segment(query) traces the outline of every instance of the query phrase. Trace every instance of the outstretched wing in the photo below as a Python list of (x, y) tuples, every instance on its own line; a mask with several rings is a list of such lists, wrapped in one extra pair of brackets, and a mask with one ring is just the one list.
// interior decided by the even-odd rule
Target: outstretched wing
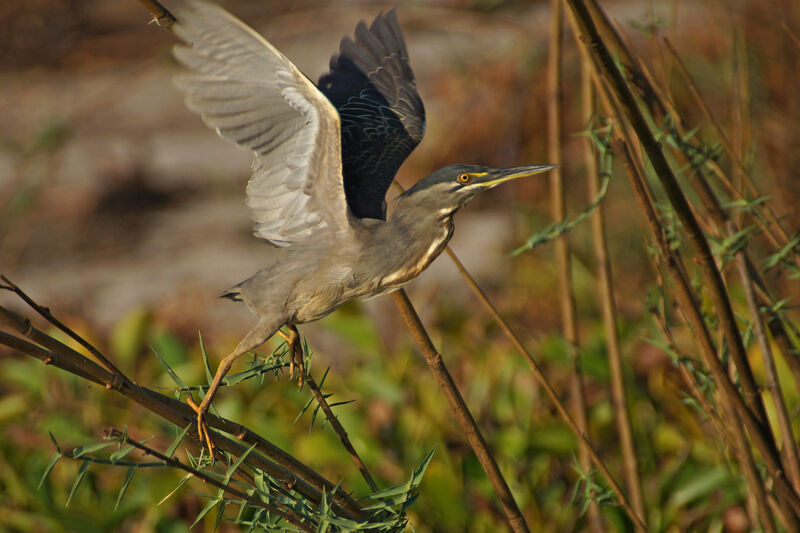
[(341, 41), (339, 54), (333, 56), (330, 62), (330, 72), (320, 78), (318, 86), (338, 110), (341, 120), (342, 156), (345, 192), (348, 204), (354, 215), (360, 218), (386, 219), (385, 195), (399, 167), (423, 138), (425, 126), (425, 115), (423, 103), (418, 95), (404, 40), (393, 9), (387, 14), (378, 16), (368, 29), (362, 21), (356, 28), (354, 41), (346, 37)]
[(187, 107), (202, 115), (203, 120), (223, 137), (254, 152), (253, 174), (248, 183), (246, 202), (251, 211), (256, 236), (277, 246), (288, 246), (333, 230), (349, 227), (342, 177), (339, 114), (328, 100), (289, 60), (258, 34), (221, 8), (209, 3), (194, 0), (173, 11), (178, 20), (173, 30), (187, 44), (175, 46), (174, 56), (192, 71), (178, 77), (175, 82), (186, 94)]

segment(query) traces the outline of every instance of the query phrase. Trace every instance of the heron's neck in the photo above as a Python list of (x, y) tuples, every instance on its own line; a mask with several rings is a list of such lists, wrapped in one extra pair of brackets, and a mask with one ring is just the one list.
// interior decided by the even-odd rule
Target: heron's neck
[(443, 250), (453, 233), (453, 215), (457, 209), (446, 210), (432, 205), (424, 205), (410, 197), (400, 197), (397, 202), (386, 225), (386, 231), (390, 234), (389, 241), (393, 243), (393, 252), (389, 261), (392, 265), (388, 268), (392, 273), (384, 278), (383, 283), (393, 285), (403, 283), (413, 278), (428, 266)]
[(446, 227), (452, 227), (452, 218), (460, 206), (446, 206), (427, 198), (412, 194), (403, 194), (394, 199), (389, 221), (395, 225), (413, 229), (429, 227), (437, 224)]

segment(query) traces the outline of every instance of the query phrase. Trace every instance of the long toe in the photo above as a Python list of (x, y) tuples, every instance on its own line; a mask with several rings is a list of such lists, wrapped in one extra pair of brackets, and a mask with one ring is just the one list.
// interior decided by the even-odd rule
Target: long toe
[(207, 409), (203, 407), (203, 405), (198, 406), (190, 396), (187, 400), (188, 405), (197, 413), (197, 428), (198, 438), (203, 446), (204, 445), (208, 451), (212, 460), (214, 457), (215, 447), (211, 437), (209, 428), (205, 420), (205, 417)]
[(204, 442), (211, 458), (213, 459), (215, 455), (215, 446), (211, 437), (210, 431), (205, 419), (205, 412), (199, 411), (197, 419), (198, 435), (202, 442)]

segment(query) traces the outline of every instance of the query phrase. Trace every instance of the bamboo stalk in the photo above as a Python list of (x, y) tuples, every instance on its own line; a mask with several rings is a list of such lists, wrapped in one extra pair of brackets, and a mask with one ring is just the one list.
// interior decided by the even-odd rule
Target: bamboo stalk
[[(597, 4), (597, 0), (588, 0), (587, 4), (592, 15), (599, 26), (599, 31), (611, 41), (622, 62), (625, 66), (627, 75), (631, 78), (632, 83), (641, 91), (641, 95), (650, 110), (658, 117), (663, 117), (669, 111), (673, 114), (679, 134), (684, 133), (679, 115), (676, 111), (670, 95), (655, 82), (654, 77), (645, 64), (639, 60), (628, 39), (609, 19), (604, 10)], [(762, 230), (767, 238), (774, 247), (779, 248), (788, 242), (773, 231), (773, 226), (780, 225), (780, 221), (769, 209), (765, 214), (768, 219), (767, 223), (760, 217), (754, 217), (754, 221)], [(732, 182), (715, 161), (706, 162), (734, 200), (746, 200), (739, 190), (734, 187)]]
[[(588, 435), (587, 407), (580, 361), (578, 327), (571, 272), (572, 268), (569, 238), (567, 234), (562, 234), (554, 242), (558, 279), (558, 291), (561, 316), (561, 329), (568, 349), (572, 370), (570, 374), (570, 392), (574, 416), (580, 430)], [(547, 105), (548, 161), (561, 166), (563, 159), (563, 121), (562, 102), (563, 9), (560, 0), (551, 0), (551, 14), (549, 36), (547, 76)], [(562, 172), (562, 167), (558, 166), (550, 171), (549, 176), (551, 199), (551, 212), (554, 222), (566, 219), (566, 203)], [(602, 521), (597, 504), (593, 501), (589, 503), (588, 515), (591, 528), (598, 533), (603, 531)], [(582, 472), (589, 472), (591, 465), (589, 454), (584, 443), (579, 442), (578, 453), (578, 463)]]
[(529, 532), (528, 526), (488, 445), (449, 372), (420, 319), (404, 290), (399, 289), (391, 293), (400, 313), (442, 390), (463, 432), (491, 483), (502, 505), (511, 530), (515, 532)]
[[(771, 394), (783, 445), (782, 454), (786, 463), (788, 476), (795, 490), (800, 492), (800, 459), (798, 455), (797, 445), (794, 439), (791, 420), (777, 375), (777, 370), (772, 351), (759, 310), (752, 279), (749, 274), (747, 259), (743, 253), (738, 253), (737, 258), (738, 269), (753, 323), (753, 330), (763, 357), (767, 381), (767, 386)], [(733, 222), (728, 223), (733, 227)]]
[[(591, 217), (591, 225), (597, 268), (598, 291), (605, 332), (611, 381), (611, 394), (620, 442), (627, 488), (631, 497), (633, 507), (640, 516), (645, 516), (644, 499), (640, 481), (637, 457), (628, 409), (617, 321), (617, 313), (613, 287), (613, 280), (606, 236), (604, 203), (599, 203)], [(595, 115), (594, 96), (591, 75), (591, 64), (582, 55), (581, 68), (581, 78), (583, 115), (588, 122)], [(586, 165), (588, 186), (587, 190), (590, 201), (597, 196), (600, 187), (596, 156), (591, 142), (588, 138), (584, 145), (584, 160)]]
[[(774, 373), (775, 366), (774, 358), (765, 333), (754, 290), (754, 284), (765, 289), (765, 283), (752, 264), (747, 253), (747, 248), (743, 247), (735, 253), (743, 285), (748, 296), (748, 302), (754, 322), (756, 335), (763, 354), (768, 374), (769, 385), (776, 408), (781, 435), (784, 442), (783, 455), (786, 461), (788, 474), (796, 492), (800, 487), (800, 462), (796, 445), (794, 441), (785, 401), (781, 392), (779, 383), (769, 375), (770, 368)], [(729, 215), (722, 207), (713, 190), (708, 183), (701, 168), (695, 168), (695, 174), (690, 182), (721, 232), (730, 236), (739, 233), (738, 225), (733, 223)], [(789, 344), (788, 337), (782, 329), (782, 322), (778, 321), (776, 329), (776, 339), (792, 369), (796, 369), (798, 365), (794, 352)], [(689, 78), (689, 74), (671, 44), (667, 40), (667, 45), (678, 63), (685, 77)], [(711, 114), (692, 82), (694, 96), (701, 101), (706, 113)], [(740, 179), (747, 179), (744, 166), (738, 167)], [(684, 158), (684, 163), (690, 163), (689, 158), (679, 150), (675, 150)], [(673, 107), (670, 112), (678, 118), (680, 116)], [(723, 133), (718, 124), (714, 123), (719, 133)], [(635, 56), (630, 51), (630, 57), (637, 63)], [(664, 94), (664, 91), (653, 91), (658, 94)], [(671, 100), (667, 99), (668, 106)], [(795, 376), (800, 376), (796, 371)]]
[(717, 357), (713, 342), (703, 320), (701, 312), (692, 292), (681, 261), (675, 252), (670, 249), (664, 237), (658, 218), (645, 190), (647, 186), (643, 178), (632, 163), (632, 156), (624, 142), (619, 141), (617, 150), (624, 156), (629, 177), (651, 233), (655, 239), (665, 259), (665, 265), (675, 283), (675, 295), (682, 311), (694, 333), (701, 348), (701, 354), (723, 396), (725, 402), (742, 421), (751, 438), (761, 452), (782, 503), (796, 515), (800, 512), (800, 499), (789, 484), (787, 484), (779, 456), (771, 439), (771, 434), (761, 423), (747, 406), (728, 376), (724, 367)]
[[(646, 152), (655, 172), (659, 178), (698, 255), (696, 259), (714, 305), (732, 357), (738, 371), (747, 406), (752, 409), (756, 419), (762, 424), (766, 421), (766, 412), (747, 358), (723, 280), (717, 268), (709, 245), (661, 149), (642, 114), (629, 87), (619, 71), (610, 52), (602, 42), (585, 4), (580, 0), (566, 0), (574, 12), (582, 32), (588, 40), (587, 45), (597, 59), (605, 80), (613, 92)], [(774, 448), (770, 435), (766, 433), (767, 444)]]
[[(658, 86), (644, 63), (640, 61), (627, 39), (611, 24), (603, 10), (598, 7), (595, 0), (589, 0), (588, 4), (593, 15), (601, 25), (601, 31), (611, 39), (636, 85), (642, 90), (644, 98), (656, 121), (662, 121), (667, 113), (672, 117), (678, 135), (684, 136), (685, 132), (684, 121), (674, 105), (669, 91)], [(750, 276), (753, 280), (771, 332), (794, 376), (796, 385), (800, 389), (800, 350), (794, 346), (786, 328), (794, 328), (786, 317), (770, 309), (776, 300), (769, 294), (764, 280), (745, 250), (742, 250), (748, 260)], [(727, 222), (730, 218), (700, 168), (690, 182), (721, 231), (727, 227)], [(739, 200), (745, 199), (715, 161), (705, 162), (725, 186), (732, 198)], [(759, 216), (752, 218), (773, 246), (780, 247), (782, 242), (767, 223)], [(601, 88), (601, 93), (608, 108), (607, 96)], [(684, 155), (678, 149), (677, 153)]]
[[(608, 93), (607, 85), (601, 82), (597, 73), (593, 71), (593, 77), (599, 93), (607, 110), (619, 120), (623, 137), (630, 139), (633, 135), (617, 103)], [(759, 479), (754, 477), (754, 463), (748, 447), (742, 449), (740, 445), (737, 449), (737, 456), (746, 461), (743, 465), (746, 474), (751, 476), (747, 478), (751, 486), (751, 491), (755, 493), (765, 491)], [(639, 160), (635, 158), (626, 149), (627, 162), (631, 167), (631, 172), (642, 177), (643, 173)], [(638, 191), (641, 196), (641, 201), (651, 205), (655, 202), (652, 193), (643, 181)], [(747, 443), (741, 424), (731, 424), (727, 426), (734, 432), (738, 431), (733, 443)], [(707, 332), (705, 330), (706, 342), (704, 348), (709, 357), (714, 358), (717, 364), (715, 352)], [(570, 22), (577, 37), (580, 35), (574, 13), (570, 11), (569, 16)], [(650, 88), (647, 93), (653, 95), (653, 103), (658, 106), (662, 105), (656, 95), (658, 91)], [(676, 268), (678, 274), (682, 276), (684, 283), (686, 279), (682, 266), (678, 264)], [(585, 63), (592, 63), (596, 70), (600, 69), (595, 62), (597, 58), (592, 58)], [(586, 47), (581, 46), (580, 50), (585, 59), (588, 54)], [(756, 517), (766, 511), (764, 507), (761, 513), (753, 513), (754, 519), (752, 523), (756, 523)], [(765, 498), (757, 497), (756, 501), (763, 502)], [(705, 329), (702, 319), (699, 323)], [(738, 400), (742, 400), (736, 391)], [(579, 42), (584, 42), (580, 37)], [(658, 224), (656, 219), (656, 228)]]
[[(777, 533), (770, 509), (768, 496), (746, 438), (746, 434), (738, 417), (728, 409), (724, 408), (725, 402), (719, 398), (724, 394), (718, 389), (715, 394), (717, 405), (722, 405), (724, 412), (720, 413), (712, 406), (698, 387), (692, 374), (680, 360), (677, 367), (691, 394), (709, 417), (716, 432), (726, 441), (737, 457), (745, 479), (750, 489), (745, 498), (746, 507), (752, 527), (760, 522), (766, 533)], [(666, 319), (654, 309), (653, 315), (659, 329), (673, 352), (680, 355), (677, 345), (666, 323)], [(660, 255), (653, 255), (653, 269), (660, 287), (667, 289), (659, 269)], [(682, 313), (684, 322), (691, 327), (685, 313)]]
[[(783, 456), (787, 462), (787, 470), (795, 490), (800, 489), (800, 463), (796, 446), (794, 442), (785, 401), (776, 380), (770, 377), (769, 371), (775, 369), (774, 357), (765, 333), (754, 289), (755, 284), (765, 288), (764, 281), (753, 266), (747, 252), (747, 247), (741, 247), (735, 254), (743, 286), (748, 297), (748, 304), (753, 318), (756, 336), (762, 351), (768, 373), (768, 384), (772, 393), (784, 446)], [(731, 220), (730, 216), (722, 207), (713, 190), (706, 179), (702, 167), (694, 167), (695, 173), (690, 182), (717, 226), (719, 233), (730, 236), (738, 234), (738, 226)], [(691, 163), (688, 156), (679, 150), (675, 150), (683, 159), (685, 164)], [(796, 362), (790, 350), (785, 354), (790, 363)], [(785, 347), (785, 338), (780, 345)], [(789, 434), (789, 441), (785, 439)]]

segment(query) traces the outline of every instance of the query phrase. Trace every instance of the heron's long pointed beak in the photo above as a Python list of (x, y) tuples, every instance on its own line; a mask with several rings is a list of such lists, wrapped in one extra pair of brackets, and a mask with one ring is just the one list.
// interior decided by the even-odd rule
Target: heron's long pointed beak
[(514, 167), (502, 169), (497, 169), (487, 172), (481, 179), (479, 183), (486, 188), (491, 188), (503, 182), (519, 178), (526, 177), (547, 171), (557, 167), (559, 165), (553, 165), (547, 164), (545, 165), (537, 165)]

